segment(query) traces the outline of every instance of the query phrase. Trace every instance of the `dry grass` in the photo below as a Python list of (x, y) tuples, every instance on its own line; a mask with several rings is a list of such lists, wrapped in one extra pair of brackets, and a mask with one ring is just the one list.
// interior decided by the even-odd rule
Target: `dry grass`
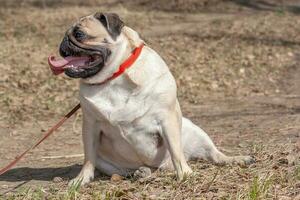
[(202, 162), (190, 163), (194, 171), (193, 175), (183, 182), (177, 182), (173, 173), (163, 172), (157, 172), (149, 178), (136, 181), (130, 178), (119, 182), (112, 182), (105, 176), (100, 176), (96, 181), (84, 188), (80, 188), (75, 185), (70, 188), (67, 187), (66, 182), (58, 183), (43, 187), (34, 186), (21, 188), (15, 193), (11, 194), (6, 198), (17, 199), (111, 199), (247, 199), (251, 200), (266, 199), (289, 199), (293, 196), (299, 195), (300, 167), (291, 167), (287, 168), (288, 163), (273, 159), (278, 153), (287, 152), (284, 147), (278, 148), (278, 152), (274, 152), (271, 156), (268, 152), (272, 149), (267, 149), (267, 147), (262, 146), (258, 148), (253, 146), (253, 154), (257, 159), (257, 163), (249, 168), (243, 168), (236, 166), (219, 167)]
[[(163, 56), (169, 65), (175, 76), (180, 89), (179, 96), (181, 100), (196, 103), (203, 97), (219, 95), (224, 96), (235, 96), (257, 94), (272, 94), (281, 92), (277, 81), (281, 78), (282, 72), (286, 71), (294, 65), (294, 52), (299, 51), (299, 33), (298, 29), (300, 22), (298, 18), (292, 15), (275, 13), (249, 15), (241, 14), (238, 18), (234, 15), (185, 15), (150, 12), (145, 15), (141, 12), (129, 12), (125, 7), (117, 7), (113, 10), (119, 13), (129, 25), (145, 35), (146, 41)], [(57, 47), (68, 25), (79, 17), (98, 10), (92, 7), (71, 7), (42, 9), (30, 7), (16, 9), (12, 8), (0, 8), (1, 19), (0, 26), (5, 28), (0, 30), (0, 41), (3, 47), (0, 51), (2, 59), (0, 65), (3, 75), (0, 79), (1, 83), (1, 105), (2, 120), (15, 122), (25, 118), (25, 113), (32, 113), (33, 118), (45, 116), (43, 113), (61, 113), (61, 107), (65, 111), (77, 101), (72, 97), (76, 96), (77, 86), (75, 82), (63, 77), (48, 76), (50, 72), (47, 65), (47, 55), (57, 53)], [(163, 28), (171, 24), (174, 17), (177, 18), (178, 27)], [(156, 23), (162, 16), (164, 21)], [(152, 34), (158, 30), (158, 34)], [(139, 20), (134, 20), (138, 16)], [(103, 8), (104, 10), (112, 8)]]

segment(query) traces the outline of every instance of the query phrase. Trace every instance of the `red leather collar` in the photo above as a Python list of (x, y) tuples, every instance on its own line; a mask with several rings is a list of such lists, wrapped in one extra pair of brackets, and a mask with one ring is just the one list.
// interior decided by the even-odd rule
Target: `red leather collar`
[(95, 84), (103, 84), (107, 82), (116, 78), (122, 74), (123, 74), (126, 69), (130, 68), (137, 59), (139, 56), (144, 46), (143, 42), (141, 45), (133, 50), (131, 54), (119, 67), (118, 71), (115, 72), (112, 76), (101, 82)]

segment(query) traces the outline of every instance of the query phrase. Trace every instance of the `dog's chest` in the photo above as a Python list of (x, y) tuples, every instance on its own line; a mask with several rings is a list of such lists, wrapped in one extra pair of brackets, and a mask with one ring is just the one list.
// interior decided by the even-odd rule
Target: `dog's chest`
[(117, 125), (129, 123), (133, 121), (143, 115), (150, 108), (145, 101), (145, 96), (132, 88), (129, 84), (124, 84), (120, 83), (118, 84), (110, 85), (106, 86), (96, 85), (91, 86), (81, 85), (80, 90), (80, 99), (82, 106), (98, 120), (101, 121), (108, 122), (113, 125)]
[[(112, 86), (106, 88), (104, 87), (97, 88), (96, 86), (82, 87), (80, 89), (80, 98), (84, 113), (86, 111), (99, 121), (102, 134), (103, 132), (100, 148), (101, 154), (107, 157), (107, 159), (114, 153), (115, 160), (109, 160), (112, 162), (117, 162), (130, 155), (131, 155), (130, 159), (140, 162), (147, 163), (151, 163), (165, 156), (156, 157), (157, 151), (163, 151), (163, 146), (162, 139), (160, 136), (160, 129), (157, 121), (155, 112), (152, 109), (152, 96), (142, 94), (150, 94), (147, 88), (145, 88), (139, 92), (135, 90), (130, 90), (130, 88), (120, 85)], [(138, 156), (133, 152), (138, 152), (139, 156)], [(114, 148), (114, 152), (110, 151)]]

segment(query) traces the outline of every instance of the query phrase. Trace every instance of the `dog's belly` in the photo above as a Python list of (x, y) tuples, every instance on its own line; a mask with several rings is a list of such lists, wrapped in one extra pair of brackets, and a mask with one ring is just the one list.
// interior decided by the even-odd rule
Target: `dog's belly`
[(99, 122), (99, 126), (102, 131), (98, 148), (98, 155), (101, 159), (118, 168), (129, 169), (136, 169), (142, 166), (146, 166), (155, 168), (161, 166), (169, 157), (166, 145), (161, 137), (161, 130), (159, 120), (164, 109), (164, 105), (169, 98), (168, 96), (162, 95), (171, 90), (164, 88), (167, 86), (173, 86), (175, 82), (165, 66), (160, 69), (156, 69), (155, 73), (151, 80), (147, 80), (147, 84), (137, 86), (131, 79), (125, 78), (128, 76), (121, 77), (114, 84), (102, 85), (94, 85), (80, 84), (80, 99), (83, 111), (92, 118)]
[(102, 124), (102, 131), (100, 134), (98, 150), (98, 156), (118, 168), (127, 169), (137, 169), (142, 166), (147, 166), (156, 168), (160, 166), (164, 162), (168, 156), (167, 149), (159, 133), (155, 131), (156, 127), (144, 127), (142, 128), (138, 125), (130, 125), (122, 127), (114, 127), (108, 124)]

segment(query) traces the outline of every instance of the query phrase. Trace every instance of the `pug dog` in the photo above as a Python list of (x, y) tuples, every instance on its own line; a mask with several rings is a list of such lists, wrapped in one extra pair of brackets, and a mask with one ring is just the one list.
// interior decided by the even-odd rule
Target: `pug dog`
[[(230, 164), (234, 163), (245, 165), (251, 164), (254, 160), (251, 156), (227, 156), (220, 152), (206, 133), (187, 118), (183, 117), (177, 97), (177, 90), (176, 83), (167, 65), (157, 52), (144, 43), (137, 32), (124, 24), (116, 13), (97, 13), (81, 18), (67, 30), (59, 49), (61, 58), (49, 57), (49, 64), (54, 74), (59, 74), (64, 72), (67, 76), (80, 79), (80, 92), (79, 97), (83, 115), (82, 136), (84, 147), (84, 164), (78, 176), (69, 183), (79, 182), (82, 186), (94, 180), (94, 172), (96, 168), (107, 175), (118, 174), (122, 176), (132, 175), (136, 177), (143, 177), (148, 176), (156, 169), (169, 170), (175, 170), (179, 182), (193, 172), (186, 161), (193, 159), (202, 159), (210, 161), (216, 164)], [(128, 63), (125, 70), (120, 68), (124, 62)], [(138, 57), (132, 53), (138, 49), (140, 51)], [(128, 62), (130, 57), (134, 57), (135, 61)]]

